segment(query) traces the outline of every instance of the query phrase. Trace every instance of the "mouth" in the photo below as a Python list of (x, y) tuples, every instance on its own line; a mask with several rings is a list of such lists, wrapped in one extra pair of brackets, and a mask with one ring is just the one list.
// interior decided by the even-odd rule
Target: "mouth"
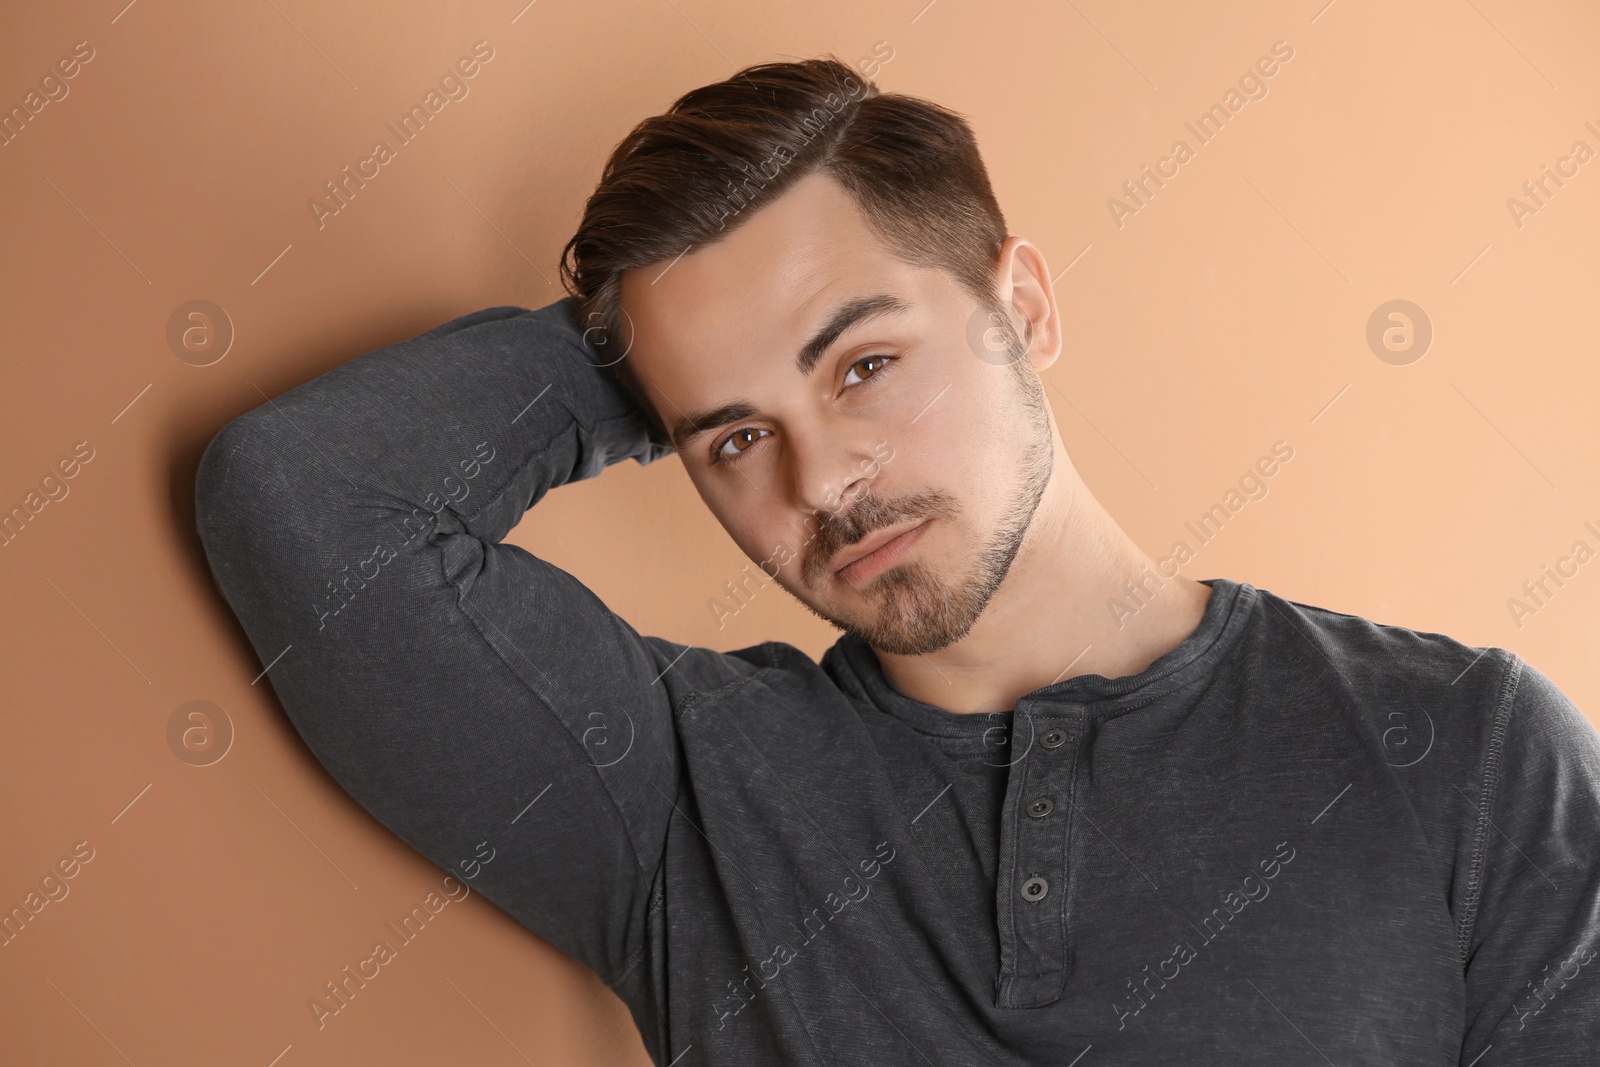
[(902, 529), (889, 528), (879, 532), (848, 548), (840, 554), (847, 561), (835, 569), (834, 576), (850, 585), (857, 585), (872, 578), (898, 563), (921, 538), (933, 520), (928, 517)]

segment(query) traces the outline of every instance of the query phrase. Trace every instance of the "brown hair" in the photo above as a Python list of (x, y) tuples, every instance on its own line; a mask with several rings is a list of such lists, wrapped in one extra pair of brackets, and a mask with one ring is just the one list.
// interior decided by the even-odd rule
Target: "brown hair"
[(714, 244), (755, 211), (812, 172), (821, 170), (842, 184), (893, 255), (914, 266), (944, 269), (981, 304), (994, 305), (994, 266), (1008, 231), (970, 127), (960, 114), (915, 96), (883, 92), (831, 54), (824, 58), (750, 65), (727, 79), (686, 92), (663, 114), (642, 120), (614, 149), (586, 206), (580, 225), (563, 250), (560, 272), (565, 289), (579, 300), (588, 337), (602, 357), (602, 366), (641, 406), (659, 443), (669, 443), (661, 420), (623, 354), (633, 338), (621, 321), (620, 290), (624, 271), (676, 258), (693, 248)]

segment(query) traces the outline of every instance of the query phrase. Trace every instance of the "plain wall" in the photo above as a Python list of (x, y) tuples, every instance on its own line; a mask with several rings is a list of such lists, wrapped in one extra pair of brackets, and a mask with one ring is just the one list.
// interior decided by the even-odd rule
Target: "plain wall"
[[(1600, 552), (1595, 312), (1600, 159), (1564, 164), (1577, 141), (1600, 153), (1600, 9), (1575, 2), (1180, 4), (733, 2), (494, 3), (115, 0), (9, 7), (0, 19), (0, 107), (9, 113), (82, 40), (94, 56), (0, 148), (1, 510), (19, 506), (81, 441), (94, 456), (0, 553), (5, 743), (0, 746), (0, 909), (10, 910), (82, 840), (94, 857), (0, 954), (0, 1027), (9, 1064), (647, 1063), (627, 1012), (595, 978), (477, 897), (451, 907), (320, 1031), (307, 1004), (444, 877), (372, 820), (327, 777), (286, 722), (238, 625), (212, 585), (193, 525), (192, 479), (203, 446), (233, 416), (349, 359), (477, 308), (558, 300), (556, 259), (613, 144), (680, 94), (750, 63), (833, 52), (849, 63), (893, 49), (877, 83), (953, 106), (973, 122), (1010, 227), (1045, 251), (1067, 328), (1066, 353), (1045, 375), (1068, 450), (1095, 494), (1153, 557), (1189, 539), (1188, 577), (1231, 576), (1305, 603), (1515, 650), (1600, 716), (1600, 559), (1587, 560), (1537, 605), (1522, 590), (1583, 543)], [(818, 657), (838, 635), (772, 585), (719, 627), (712, 605), (749, 564), (705, 510), (675, 457), (554, 492), (512, 539), (576, 575), (641, 631), (727, 650), (781, 638)], [(318, 220), (308, 204), (480, 40), (495, 58), (336, 215)], [(178, 759), (167, 732), (175, 711), (195, 699), (215, 703), (234, 732), (225, 757), (205, 767)], [(223, 309), (234, 337), (225, 358), (199, 367), (168, 343), (168, 319), (195, 299)], [(1433, 327), (1429, 349), (1380, 359), (1366, 337), (1375, 309), (1398, 298), (1419, 306)], [(1205, 546), (1185, 530), (1281, 440), (1294, 454)], [(1187, 129), (1282, 40), (1294, 53), (1204, 145)], [(1122, 190), (1182, 138), (1195, 154), (1140, 204)], [(1535, 204), (1522, 186), (1564, 166)]]

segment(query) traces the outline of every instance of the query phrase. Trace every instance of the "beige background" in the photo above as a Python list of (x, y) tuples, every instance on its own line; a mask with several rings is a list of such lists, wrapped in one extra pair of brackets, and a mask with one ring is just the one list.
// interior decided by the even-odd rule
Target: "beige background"
[[(1600, 716), (1600, 558), (1518, 623), (1507, 602), (1581, 540), (1600, 551), (1595, 349), (1600, 160), (1591, 160), (1520, 224), (1506, 202), (1600, 127), (1594, 5), (1476, 0), (1393, 5), (1347, 0), (1271, 4), (768, 3), (650, 0), (603, 6), (548, 0), (485, 3), (110, 0), (8, 7), (0, 31), (0, 106), (9, 112), (81, 40), (95, 55), (0, 153), (4, 247), (0, 510), (18, 506), (81, 440), (95, 455), (0, 553), (5, 740), (0, 749), (0, 909), (10, 910), (82, 840), (94, 855), (0, 955), (0, 1024), (9, 1064), (647, 1063), (626, 1011), (595, 979), (476, 897), (452, 906), (320, 1032), (307, 1002), (443, 877), (348, 800), (298, 741), (206, 569), (193, 525), (192, 482), (201, 449), (231, 417), (352, 357), (480, 307), (558, 300), (555, 261), (610, 147), (640, 118), (747, 63), (833, 52), (847, 62), (892, 48), (878, 83), (952, 105), (974, 122), (1011, 229), (1045, 250), (1068, 327), (1067, 353), (1047, 374), (1056, 419), (1088, 484), (1146, 550), (1159, 557), (1279, 439), (1295, 454), (1184, 570), (1191, 577), (1232, 576), (1306, 603), (1515, 650)], [(642, 631), (728, 650), (779, 637), (819, 656), (837, 635), (772, 586), (719, 630), (709, 604), (746, 565), (672, 459), (558, 491), (516, 530), (515, 540), (577, 575)], [(345, 208), (319, 228), (307, 203), (480, 40), (495, 57)], [(1390, 299), (1413, 300), (1433, 323), (1431, 348), (1407, 366), (1380, 361), (1365, 341), (1368, 316)], [(220, 305), (236, 334), (225, 359), (196, 367), (168, 347), (168, 317), (197, 298)], [(192, 767), (168, 746), (168, 720), (191, 699), (219, 704), (235, 734), (221, 761)], [(1208, 145), (1184, 130), (1281, 39), (1294, 54)], [(1119, 229), (1106, 202), (1183, 137), (1196, 155)]]

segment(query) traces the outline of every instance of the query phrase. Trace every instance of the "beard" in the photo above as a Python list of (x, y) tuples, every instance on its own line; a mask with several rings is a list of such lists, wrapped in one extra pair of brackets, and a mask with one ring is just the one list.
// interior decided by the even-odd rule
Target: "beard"
[[(920, 559), (906, 559), (855, 588), (874, 606), (864, 613), (834, 614), (801, 600), (811, 613), (841, 630), (857, 634), (876, 650), (895, 655), (917, 655), (939, 651), (966, 636), (1003, 582), (1018, 553), (1053, 472), (1052, 436), (1042, 382), (1024, 357), (1027, 347), (1010, 331), (1011, 363), (1029, 433), (1017, 470), (1017, 484), (998, 523), (986, 534), (967, 573), (958, 575), (943, 574)], [(831, 580), (829, 562), (841, 548), (857, 542), (875, 530), (920, 517), (955, 519), (962, 513), (957, 500), (940, 490), (926, 490), (892, 503), (863, 492), (844, 513), (828, 516), (819, 526), (802, 566), (802, 579), (812, 589)]]

